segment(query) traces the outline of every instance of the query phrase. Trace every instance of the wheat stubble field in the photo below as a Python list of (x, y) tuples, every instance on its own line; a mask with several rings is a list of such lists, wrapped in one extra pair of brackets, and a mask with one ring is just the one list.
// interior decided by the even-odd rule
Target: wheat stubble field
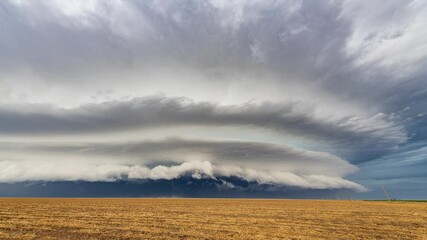
[(427, 203), (346, 201), (273, 200), (210, 199), (0, 199), (0, 239), (427, 239)]

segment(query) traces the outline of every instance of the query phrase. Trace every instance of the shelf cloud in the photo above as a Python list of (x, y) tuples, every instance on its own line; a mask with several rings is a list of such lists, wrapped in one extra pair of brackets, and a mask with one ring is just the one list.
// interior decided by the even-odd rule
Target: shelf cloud
[[(310, 151), (277, 145), (252, 142), (244, 142), (177, 139), (166, 139), (162, 141), (150, 141), (121, 143), (73, 144), (68, 145), (51, 143), (37, 144), (21, 144), (20, 148), (13, 144), (1, 144), (5, 155), (14, 161), (6, 160), (0, 161), (2, 168), (0, 182), (45, 181), (110, 181), (124, 179), (150, 179), (154, 180), (163, 179), (169, 180), (178, 178), (189, 174), (194, 178), (237, 177), (262, 184), (273, 184), (303, 188), (324, 189), (347, 188), (360, 191), (365, 190), (361, 185), (341, 178), (357, 171), (357, 167), (337, 157), (327, 153)], [(84, 161), (89, 157), (91, 162)]]
[(277, 131), (284, 135), (291, 134), (324, 141), (351, 150), (377, 151), (382, 152), (395, 148), (399, 144), (407, 140), (406, 132), (402, 128), (383, 113), (379, 113), (372, 116), (349, 116), (338, 118), (330, 116), (315, 116), (313, 106), (297, 102), (288, 102), (276, 103), (268, 102), (226, 106), (214, 104), (207, 102), (195, 102), (185, 98), (169, 98), (162, 96), (153, 96), (125, 101), (105, 102), (101, 104), (90, 104), (71, 109), (61, 109), (43, 105), (39, 106), (24, 105), (0, 107), (2, 126), (0, 126), (0, 132), (4, 134), (69, 134), (151, 128), (160, 128), (166, 126), (205, 126), (209, 127), (246, 126), (264, 129), (270, 131)]
[[(311, 189), (376, 189), (378, 179), (390, 179), (386, 184), (389, 190), (412, 189), (402, 178), (418, 178), (427, 160), (423, 155), (427, 134), (427, 44), (427, 4), (421, 1), (375, 1), (369, 2), (337, 1), (271, 0), (229, 1), (217, 0), (198, 1), (45, 0), (6, 0), (0, 2), (0, 178), (2, 182), (26, 181), (112, 181), (135, 178), (175, 180), (189, 176), (210, 178), (235, 177), (260, 183)], [(413, 153), (419, 153), (416, 161), (401, 169), (402, 173), (396, 175), (395, 168), (407, 157), (413, 158)], [(359, 196), (370, 196), (368, 191)]]

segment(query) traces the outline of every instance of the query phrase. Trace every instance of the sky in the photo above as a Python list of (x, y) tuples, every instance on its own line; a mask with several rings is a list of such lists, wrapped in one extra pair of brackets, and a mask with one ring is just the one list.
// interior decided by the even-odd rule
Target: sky
[(136, 1), (104, 0), (6, 0), (0, 2), (0, 196), (80, 196), (245, 197), (333, 198), (339, 194), (355, 198), (385, 198), (384, 187), (393, 199), (427, 199), (427, 1), (373, 1), (191, 0), (180, 1), (158, 0)]

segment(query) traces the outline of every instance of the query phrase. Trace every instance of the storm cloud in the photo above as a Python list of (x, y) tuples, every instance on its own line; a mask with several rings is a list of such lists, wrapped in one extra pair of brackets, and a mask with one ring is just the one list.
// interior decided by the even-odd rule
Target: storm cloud
[(427, 136), (427, 4), (421, 1), (372, 1), (368, 2), (338, 1), (269, 0), (231, 1), (138, 1), (58, 0), (52, 1), (7, 0), (0, 3), (0, 180), (4, 182), (24, 181), (119, 181), (133, 178), (174, 180), (205, 177), (215, 181), (222, 177), (236, 177), (252, 182), (311, 189), (346, 189), (375, 191), (378, 182), (396, 191), (409, 192), (416, 198), (420, 196), (402, 178), (425, 182), (425, 140)]
[[(35, 181), (44, 180), (54, 181), (75, 180), (98, 181), (110, 181), (124, 178), (135, 179), (173, 179), (189, 174), (195, 178), (222, 176), (228, 177), (233, 176), (256, 182), (317, 189), (348, 188), (359, 190), (365, 190), (362, 186), (340, 178), (357, 171), (356, 167), (337, 157), (327, 153), (295, 149), (288, 146), (251, 142), (221, 141), (213, 141), (198, 139), (166, 139), (161, 141), (150, 141), (119, 143), (76, 143), (72, 144), (42, 143), (0, 144), (5, 158), (0, 161), (2, 172), (0, 181), (5, 182)], [(84, 161), (89, 157), (91, 162)]]
[(84, 105), (78, 108), (68, 109), (60, 109), (42, 105), (38, 106), (27, 105), (19, 106), (8, 106), (0, 109), (1, 113), (0, 118), (2, 122), (0, 133), (8, 134), (73, 134), (93, 132), (151, 128), (170, 126), (206, 126), (210, 127), (239, 126), (256, 127), (271, 131), (278, 131), (284, 135), (290, 134), (301, 137), (314, 138), (344, 148), (349, 152), (353, 151), (376, 152), (381, 153), (396, 148), (398, 144), (405, 142), (407, 138), (405, 130), (389, 117), (382, 113), (371, 116), (349, 116), (338, 118), (331, 116), (316, 116), (315, 107), (303, 103), (295, 102), (274, 103), (268, 102), (226, 106), (203, 102), (194, 102), (186, 98), (169, 98), (161, 96), (155, 96), (125, 101), (106, 102), (101, 104)]

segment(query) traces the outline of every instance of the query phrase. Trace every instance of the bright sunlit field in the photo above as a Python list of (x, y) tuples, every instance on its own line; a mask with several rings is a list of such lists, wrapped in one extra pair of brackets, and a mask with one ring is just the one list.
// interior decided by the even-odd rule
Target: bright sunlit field
[(0, 199), (0, 239), (427, 239), (427, 203), (417, 202), (381, 202), (359, 201), (299, 200), (185, 199)]

